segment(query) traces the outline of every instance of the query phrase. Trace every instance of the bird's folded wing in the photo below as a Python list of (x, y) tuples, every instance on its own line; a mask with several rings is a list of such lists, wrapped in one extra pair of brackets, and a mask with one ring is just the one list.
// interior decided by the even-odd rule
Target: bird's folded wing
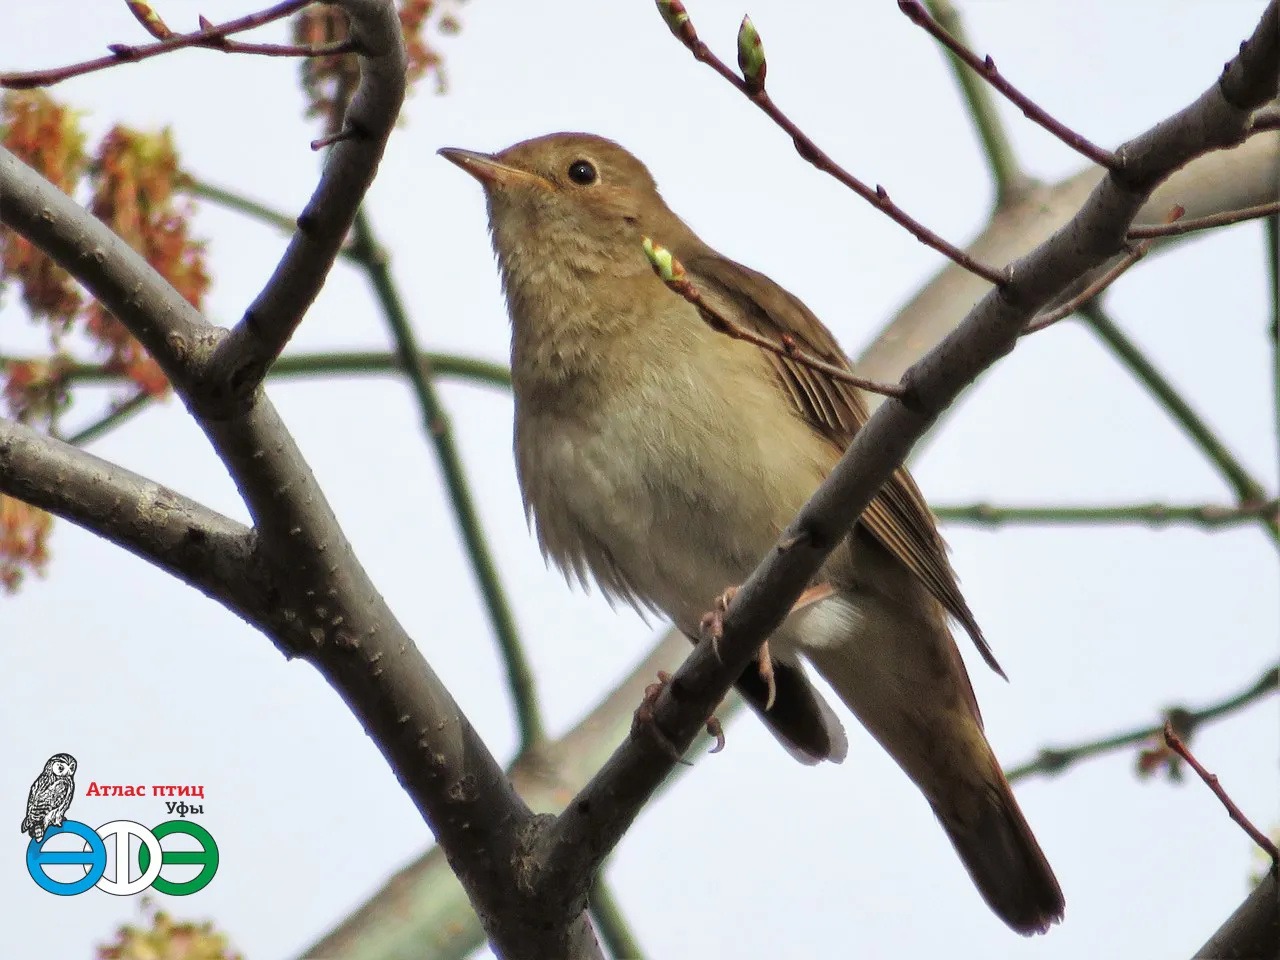
[[(694, 285), (712, 308), (749, 330), (778, 342), (785, 336), (792, 338), (797, 348), (832, 365), (853, 369), (831, 334), (802, 302), (760, 273), (718, 255), (703, 252), (681, 259)], [(866, 529), (919, 579), (948, 612), (964, 626), (988, 665), (1004, 676), (961, 593), (932, 514), (916, 484), (904, 468), (899, 467), (859, 518)], [(843, 452), (870, 415), (856, 387), (795, 359), (766, 351), (782, 387), (802, 416)]]

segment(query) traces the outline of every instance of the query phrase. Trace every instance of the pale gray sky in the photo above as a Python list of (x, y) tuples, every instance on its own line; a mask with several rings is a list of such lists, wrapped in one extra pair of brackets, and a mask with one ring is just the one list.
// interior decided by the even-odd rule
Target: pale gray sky
[[(49, 574), (0, 604), (0, 809), (12, 822), (0, 856), (0, 947), (6, 956), (85, 957), (138, 907), (95, 890), (72, 899), (49, 896), (27, 878), (18, 826), (29, 785), (51, 752), (79, 758), (78, 782), (205, 784), (204, 819), (222, 848), (222, 871), (205, 892), (164, 906), (180, 917), (213, 917), (252, 960), (293, 957), (430, 843), (431, 834), (340, 700), (309, 666), (285, 662), (268, 642), (207, 599), (92, 536), (58, 523)], [(1187, 955), (1245, 895), (1251, 845), (1202, 785), (1136, 781), (1130, 753), (1086, 764), (1059, 779), (1027, 781), (1017, 794), (1067, 893), (1066, 923), (1032, 942), (1013, 935), (982, 904), (920, 795), (846, 714), (852, 745), (845, 765), (801, 768), (748, 716), (731, 724), (726, 752), (704, 760), (644, 813), (618, 851), (610, 874), (618, 897), (652, 957), (951, 956), (980, 958)], [(494, 150), (531, 135), (573, 128), (614, 136), (648, 163), (671, 206), (722, 252), (765, 271), (804, 299), (854, 354), (942, 260), (796, 155), (785, 136), (670, 37), (648, 0), (556, 5), (477, 0), (462, 7), (463, 34), (444, 43), (452, 90), (442, 99), (424, 88), (409, 102), (368, 202), (424, 346), (503, 360), (509, 335), (477, 186), (434, 153), (442, 145)], [(1038, 749), (1152, 721), (1168, 703), (1200, 704), (1240, 688), (1276, 658), (1280, 611), (1276, 553), (1257, 531), (947, 529), (968, 599), (1013, 682), (1004, 685), (965, 649), (996, 753), (1011, 766)], [(689, 0), (700, 35), (731, 61), (737, 21), (748, 11), (765, 39), (773, 97), (837, 159), (957, 242), (973, 236), (986, 217), (992, 191), (967, 117), (939, 50), (890, 3)], [(1030, 339), (980, 383), (915, 465), (923, 491), (935, 503), (1227, 502), (1225, 486), (1086, 332), (1067, 324)], [(398, 382), (357, 379), (270, 387), (370, 574), (498, 757), (509, 757), (517, 740), (500, 667), (409, 391)], [(1041, 2), (963, 4), (972, 37), (1016, 83), (1100, 144), (1113, 145), (1184, 105), (1205, 89), (1257, 22), (1263, 2)], [(1271, 490), (1277, 475), (1261, 228), (1251, 223), (1182, 245), (1125, 276), (1110, 299), (1117, 317)], [(190, 170), (296, 213), (316, 183), (315, 128), (301, 121), (295, 63), (192, 51), (66, 83), (53, 92), (86, 112), (88, 126), (170, 124)], [(654, 629), (547, 572), (525, 527), (510, 456), (510, 400), (499, 392), (449, 385), (444, 394), (555, 732), (571, 726), (646, 650)], [(93, 446), (93, 451), (243, 519), (232, 484), (179, 403), (170, 401)], [(122, 2), (59, 0), (9, 6), (0, 17), (0, 69), (56, 65), (140, 35)], [(1246, 811), (1273, 826), (1280, 779), (1276, 699), (1200, 735), (1194, 747)], [(215, 276), (209, 315), (233, 322), (275, 266), (284, 238), (206, 204), (198, 217)], [(384, 348), (388, 338), (362, 277), (341, 264), (295, 339), (297, 349)], [(1020, 158), (1037, 177), (1059, 178), (1082, 160), (1001, 103)], [(87, 821), (166, 819), (162, 801), (79, 797), (71, 812)], [(224, 0), (161, 0), (156, 7), (176, 30), (249, 9)], [(0, 325), (3, 352), (41, 342), (10, 305)]]

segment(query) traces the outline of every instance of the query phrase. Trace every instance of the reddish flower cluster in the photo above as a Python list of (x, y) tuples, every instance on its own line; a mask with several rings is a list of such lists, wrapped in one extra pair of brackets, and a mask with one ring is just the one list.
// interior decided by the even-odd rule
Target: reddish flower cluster
[[(301, 81), (308, 103), (306, 115), (323, 117), (328, 133), (339, 130), (345, 107), (358, 81), (359, 75), (354, 53), (305, 58), (301, 63)], [(427, 29), (435, 13), (435, 26), (441, 34), (453, 34), (459, 30), (458, 20), (450, 13), (438, 12), (438, 0), (400, 0), (399, 16), (408, 59), (407, 81), (411, 86), (429, 74), (435, 77), (437, 92), (444, 92), (445, 86), (442, 57), (427, 40)], [(348, 37), (347, 18), (337, 7), (311, 6), (301, 12), (293, 21), (293, 42), (313, 48), (340, 43)]]
[(52, 521), (51, 515), (16, 499), (0, 496), (0, 587), (7, 592), (14, 592), (20, 584), (26, 570), (42, 573), (48, 559), (47, 537)]
[[(4, 145), (18, 158), (39, 172), (62, 191), (72, 193), (86, 171), (87, 163), (79, 120), (75, 113), (54, 101), (44, 91), (38, 91), (6, 94), (1, 102)], [(7, 232), (0, 248), (0, 281), (14, 281), (20, 290), (23, 302), (33, 318), (69, 326), (84, 302), (81, 291), (69, 274), (26, 239)]]
[[(191, 202), (174, 198), (179, 171), (178, 162), (169, 131), (148, 135), (117, 126), (103, 139), (94, 167), (91, 211), (140, 254), (189, 302), (199, 309), (210, 282), (205, 267), (204, 244), (190, 239)], [(120, 370), (147, 392), (159, 396), (169, 389), (163, 373), (123, 325), (96, 301), (86, 310), (84, 331), (108, 350), (107, 366)]]

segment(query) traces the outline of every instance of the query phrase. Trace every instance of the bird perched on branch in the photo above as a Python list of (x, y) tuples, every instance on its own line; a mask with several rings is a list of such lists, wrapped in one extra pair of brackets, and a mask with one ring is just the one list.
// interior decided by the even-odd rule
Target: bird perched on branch
[[(619, 145), (595, 135), (556, 134), (522, 142), (494, 155), (449, 148), (440, 153), (481, 182), (511, 320), (516, 455), (521, 489), (544, 553), (571, 577), (593, 578), (607, 595), (666, 614), (691, 638), (699, 637), (712, 598), (748, 576), (837, 461), (869, 414), (855, 387), (821, 367), (850, 368), (832, 334), (799, 300), (764, 276), (711, 250), (665, 205), (646, 166)], [(806, 658), (926, 796), (986, 902), (1010, 927), (1022, 934), (1043, 932), (1063, 915), (1064, 897), (985, 737), (977, 702), (947, 619), (960, 622), (993, 669), (998, 667), (958, 587), (930, 510), (907, 471), (897, 470), (737, 686), (778, 739), (803, 762), (842, 761), (848, 748), (840, 722), (806, 677), (800, 658)], [(794, 350), (773, 352), (713, 330), (696, 308), (657, 278), (641, 245), (645, 237), (674, 254), (707, 308), (744, 329)]]

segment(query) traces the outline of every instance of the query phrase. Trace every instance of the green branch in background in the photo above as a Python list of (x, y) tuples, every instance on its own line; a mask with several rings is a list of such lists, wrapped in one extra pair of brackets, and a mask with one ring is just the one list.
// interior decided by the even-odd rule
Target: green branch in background
[(122, 424), (147, 407), (155, 397), (150, 393), (141, 390), (122, 400), (112, 404), (106, 412), (71, 436), (66, 438), (67, 443), (77, 446), (86, 444), (104, 435)]
[[(1079, 314), (1090, 328), (1154, 397), (1233, 489), (1242, 506), (1261, 503), (1271, 499), (1262, 484), (1252, 476), (1218, 436), (1118, 326), (1098, 301), (1094, 300), (1082, 307)], [(1261, 517), (1261, 521), (1273, 540), (1280, 546), (1280, 525), (1273, 515)]]
[(1272, 214), (1265, 222), (1265, 247), (1268, 270), (1268, 290), (1271, 302), (1271, 314), (1268, 332), (1272, 351), (1274, 408), (1278, 466), (1277, 481), (1280, 485), (1280, 214)]
[(597, 930), (613, 960), (642, 960), (644, 955), (605, 879), (602, 874), (596, 881), (589, 894), (589, 908)]
[(1156, 503), (1101, 506), (1039, 506), (1013, 507), (979, 503), (964, 505), (943, 505), (934, 508), (935, 516), (947, 523), (994, 527), (1006, 525), (1114, 525), (1131, 524), (1158, 528), (1174, 525), (1187, 525), (1214, 530), (1254, 523), (1261, 518), (1280, 516), (1280, 501), (1273, 500), (1241, 507), (1212, 505), (1173, 505)]
[(388, 256), (377, 242), (366, 212), (363, 208), (355, 216), (350, 254), (364, 269), (390, 326), (398, 358), (419, 403), (426, 432), (434, 448), (475, 575), (483, 596), (488, 616), (503, 655), (521, 736), (522, 753), (545, 739), (531, 668), (527, 662), (503, 588), (484, 535), (447, 416), (428, 371), (419, 361), (421, 354), (408, 315), (391, 274)]
[(282, 379), (340, 374), (364, 375), (369, 374), (401, 374), (414, 367), (422, 370), (433, 379), (450, 378), (470, 381), (502, 389), (510, 389), (510, 371), (504, 364), (456, 355), (422, 351), (417, 353), (417, 361), (407, 367), (403, 353), (369, 352), (345, 352), (283, 355), (270, 370), (269, 376), (274, 379)]
[(1179, 707), (1168, 708), (1161, 722), (1097, 740), (1066, 747), (1041, 749), (1034, 760), (1006, 771), (1007, 778), (1011, 783), (1037, 775), (1057, 775), (1080, 761), (1128, 747), (1147, 743), (1161, 735), (1167, 718), (1184, 738), (1190, 738), (1200, 726), (1234, 713), (1275, 692), (1280, 686), (1280, 666), (1272, 666), (1250, 687), (1221, 701), (1196, 710)]
[[(252, 219), (274, 227), (286, 235), (292, 234), (297, 228), (296, 219), (284, 213), (236, 192), (213, 185), (187, 174), (182, 174), (175, 185), (177, 189), (185, 191), (193, 196), (205, 199)], [(348, 248), (344, 248), (341, 254), (351, 260), (351, 255)]]
[[(996, 203), (997, 209), (1016, 199), (1033, 181), (1022, 171), (1000, 118), (990, 86), (964, 64), (955, 54), (948, 51), (946, 56), (978, 134), (995, 184)], [(971, 49), (960, 14), (949, 0), (924, 0), (930, 13), (949, 34)]]
[[(268, 373), (269, 380), (283, 380), (338, 375), (402, 375), (406, 369), (401, 355), (384, 352), (305, 353), (282, 356)], [(418, 366), (428, 371), (433, 379), (456, 379), (506, 390), (510, 389), (510, 373), (505, 365), (479, 359), (449, 354), (423, 352), (418, 355)], [(111, 406), (105, 413), (65, 440), (70, 444), (83, 445), (96, 440), (150, 406), (155, 397), (140, 391)], [(122, 373), (100, 364), (72, 363), (59, 369), (63, 382), (68, 386), (76, 384), (124, 385), (128, 380)], [(11, 358), (0, 356), (0, 373), (10, 363), (30, 363), (28, 358)]]

